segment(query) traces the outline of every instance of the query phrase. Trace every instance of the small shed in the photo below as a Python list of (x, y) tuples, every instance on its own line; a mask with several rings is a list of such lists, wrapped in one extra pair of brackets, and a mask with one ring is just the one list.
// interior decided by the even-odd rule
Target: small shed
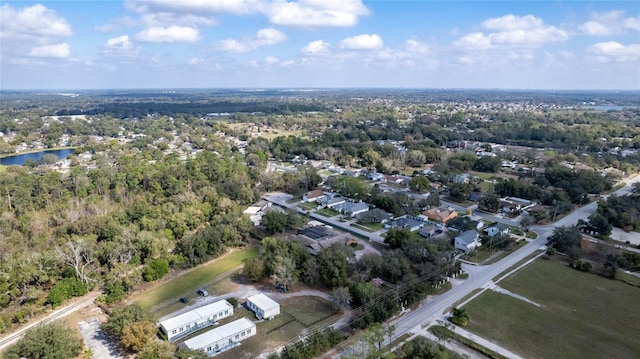
[(254, 312), (258, 319), (273, 319), (276, 315), (280, 314), (280, 308), (279, 304), (264, 294), (261, 293), (247, 298), (247, 307)]

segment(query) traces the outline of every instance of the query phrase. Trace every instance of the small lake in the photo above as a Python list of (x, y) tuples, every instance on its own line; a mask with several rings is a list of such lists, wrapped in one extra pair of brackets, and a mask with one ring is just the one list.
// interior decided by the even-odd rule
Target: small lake
[(30, 158), (37, 162), (44, 154), (52, 154), (56, 155), (60, 159), (64, 159), (75, 152), (73, 148), (67, 148), (69, 149), (49, 150), (45, 150), (37, 152), (28, 153), (0, 158), (0, 165), (23, 165)]

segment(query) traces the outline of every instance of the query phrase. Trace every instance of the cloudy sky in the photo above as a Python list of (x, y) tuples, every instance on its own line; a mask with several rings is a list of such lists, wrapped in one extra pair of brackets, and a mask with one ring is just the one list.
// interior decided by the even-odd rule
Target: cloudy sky
[(509, 1), (293, 0), (197, 0), (3, 1), (0, 10), (0, 89), (189, 88), (338, 87), (484, 88), (529, 89), (640, 89), (640, 1)]

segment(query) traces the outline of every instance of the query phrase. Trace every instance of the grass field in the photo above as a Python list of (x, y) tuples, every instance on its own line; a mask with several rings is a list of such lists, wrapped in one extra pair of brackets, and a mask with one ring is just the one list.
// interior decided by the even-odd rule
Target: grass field
[(132, 299), (144, 307), (150, 309), (164, 302), (171, 300), (176, 300), (180, 297), (194, 295), (197, 289), (215, 280), (216, 277), (242, 265), (243, 261), (248, 258), (255, 257), (258, 253), (258, 248), (250, 248), (248, 249), (236, 250), (204, 265), (199, 266), (194, 269), (160, 284), (153, 288), (145, 291)]
[(375, 232), (384, 228), (384, 224), (378, 223), (374, 223), (362, 224), (354, 223), (350, 226), (361, 229), (368, 232)]
[(302, 203), (302, 207), (308, 210), (312, 210), (317, 208), (318, 206), (319, 205), (315, 202), (307, 202), (303, 204)]
[(317, 210), (316, 213), (326, 217), (332, 217), (337, 215), (340, 214), (339, 212), (330, 208), (322, 208), (324, 209)]
[(623, 283), (568, 268), (552, 261), (539, 260), (500, 283), (502, 287), (541, 304), (539, 308), (523, 301), (498, 293), (487, 291), (465, 306), (470, 319), (468, 329), (509, 349), (527, 358), (637, 358), (640, 351), (640, 341), (637, 336), (640, 331), (640, 289)]
[[(257, 324), (257, 333), (255, 336), (243, 341), (240, 347), (219, 355), (215, 358), (225, 359), (256, 358), (260, 353), (272, 351), (287, 343), (301, 334), (304, 329), (309, 327), (318, 322), (326, 320), (337, 320), (339, 316), (337, 309), (332, 303), (322, 298), (310, 296), (303, 296), (287, 299), (281, 302), (281, 314), (272, 320), (261, 322)], [(252, 320), (255, 318), (252, 313), (247, 312), (244, 308), (240, 308), (236, 311), (238, 317), (245, 316)]]

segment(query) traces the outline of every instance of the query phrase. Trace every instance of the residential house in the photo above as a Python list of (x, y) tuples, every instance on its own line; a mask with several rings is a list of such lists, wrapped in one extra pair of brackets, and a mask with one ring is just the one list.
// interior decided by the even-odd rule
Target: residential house
[(379, 218), (379, 221), (376, 223), (381, 223), (383, 224), (389, 221), (393, 216), (383, 210), (378, 208), (376, 208), (369, 210), (370, 211), (360, 213), (355, 216), (358, 220), (360, 220), (363, 213), (367, 213), (367, 218)]
[(441, 226), (431, 225), (427, 225), (420, 230), (419, 233), (422, 237), (429, 239), (434, 239), (442, 237), (444, 237), (444, 230)]
[(437, 207), (431, 208), (423, 212), (423, 215), (433, 221), (445, 223), (450, 220), (454, 218), (458, 215), (457, 211), (453, 210), (453, 209), (446, 206)]
[(414, 216), (404, 215), (384, 224), (385, 228), (389, 229), (390, 228), (395, 228), (402, 229), (407, 228), (411, 230), (411, 231), (415, 231), (420, 229), (427, 223), (423, 219)]
[(509, 234), (511, 228), (507, 225), (502, 223), (498, 223), (495, 225), (484, 229), (484, 231), (489, 237), (493, 237), (499, 234)]
[(302, 202), (317, 202), (322, 200), (326, 197), (322, 189), (317, 189), (306, 193), (303, 195)]
[(468, 230), (455, 237), (454, 244), (455, 249), (463, 250), (466, 253), (482, 245), (479, 239), (479, 233), (474, 230)]
[(260, 293), (260, 294), (255, 295), (248, 298), (246, 304), (249, 309), (253, 311), (258, 319), (273, 319), (275, 316), (280, 314), (280, 308), (279, 304), (264, 294)]
[(367, 178), (368, 180), (381, 181), (383, 180), (385, 176), (383, 174), (376, 172), (370, 172), (367, 176)]
[(244, 340), (256, 334), (256, 325), (250, 320), (246, 318), (242, 318), (237, 320), (213, 329), (209, 331), (187, 340), (180, 344), (181, 347), (192, 350), (199, 350), (204, 351), (210, 357), (240, 345), (240, 341)]
[(246, 208), (243, 213), (248, 215), (254, 226), (260, 226), (262, 217), (266, 212), (271, 207), (272, 203), (265, 200), (261, 200)]
[(324, 198), (323, 198), (320, 203), (323, 207), (330, 208), (343, 204), (346, 202), (346, 198), (338, 196), (328, 196)]
[(358, 214), (363, 213), (369, 210), (369, 208), (367, 204), (363, 202), (353, 202), (349, 201), (337, 205), (332, 208), (350, 217), (354, 217)]
[(464, 174), (459, 174), (454, 176), (452, 180), (452, 182), (459, 184), (466, 184), (470, 183), (471, 179), (471, 175), (467, 173), (462, 173)]

